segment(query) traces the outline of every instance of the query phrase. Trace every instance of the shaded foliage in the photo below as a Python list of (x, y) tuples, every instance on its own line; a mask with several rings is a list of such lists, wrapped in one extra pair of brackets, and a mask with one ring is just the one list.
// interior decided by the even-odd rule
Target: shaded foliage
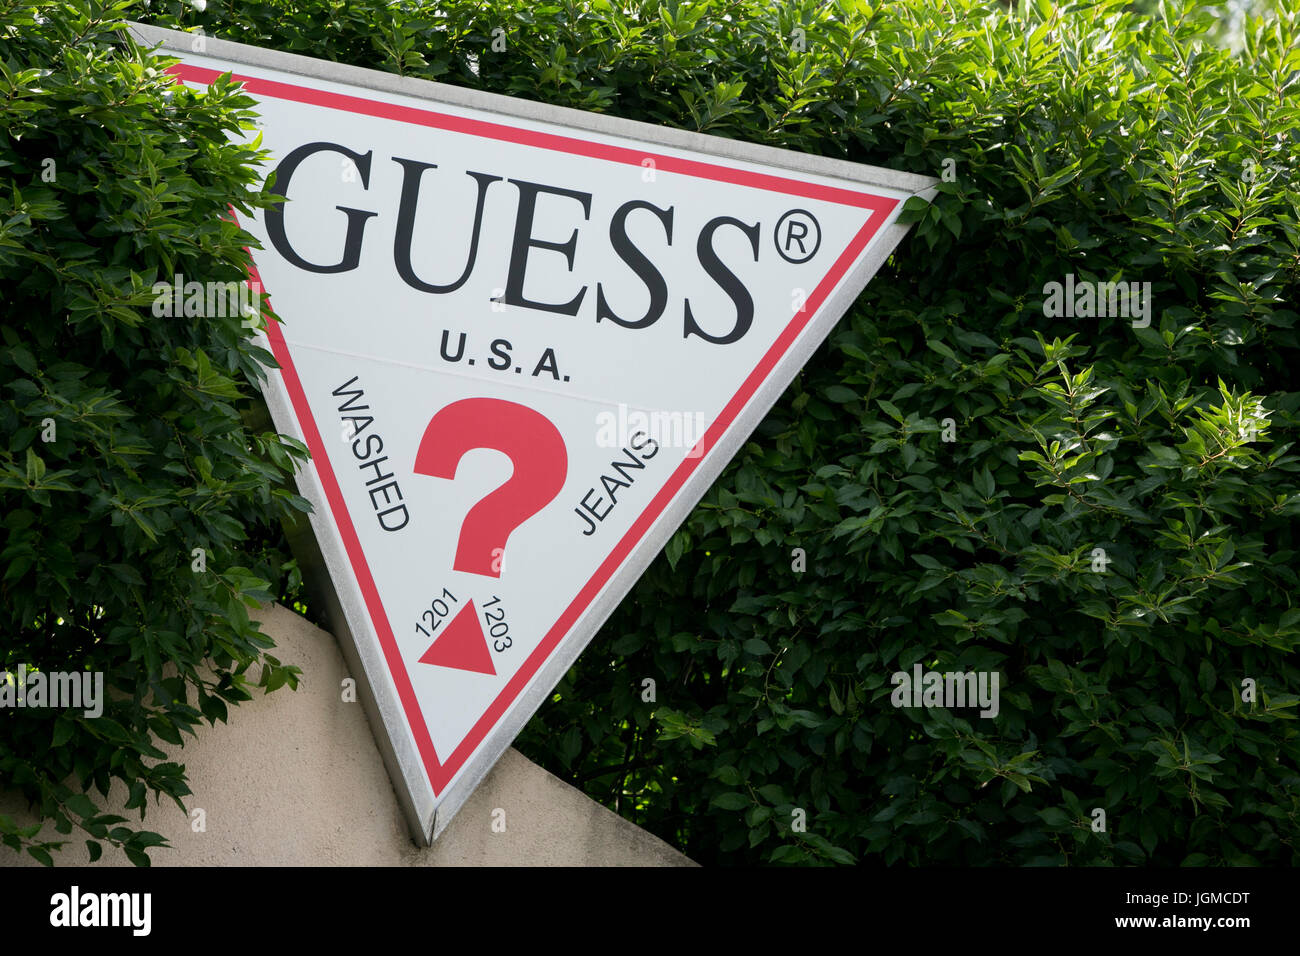
[(244, 422), (261, 405), (256, 385), (272, 357), (251, 343), (253, 331), (234, 309), (160, 318), (153, 313), (154, 282), (243, 280), (251, 239), (227, 214), (261, 204), (255, 151), (227, 144), (227, 137), (252, 119), (250, 100), (235, 86), (218, 84), (202, 97), (177, 86), (151, 57), (126, 45), (112, 24), (125, 5), (0, 3), (0, 463), (0, 670), (16, 672), (21, 664), (46, 672), (103, 672), (107, 699), (99, 716), (83, 717), (84, 709), (0, 709), (0, 784), (23, 793), (53, 832), (0, 817), (3, 842), (44, 862), (76, 827), (96, 859), (107, 841), (140, 865), (163, 838), (99, 807), (115, 778), (127, 788), (126, 808), (145, 816), (149, 797), (181, 800), (189, 793), (183, 768), (156, 746), (227, 717), (227, 705), (249, 699), (252, 688), (296, 684), (298, 672), (265, 652), (274, 645), (247, 616), (288, 578), (278, 519), (307, 506), (283, 485), (306, 448)]

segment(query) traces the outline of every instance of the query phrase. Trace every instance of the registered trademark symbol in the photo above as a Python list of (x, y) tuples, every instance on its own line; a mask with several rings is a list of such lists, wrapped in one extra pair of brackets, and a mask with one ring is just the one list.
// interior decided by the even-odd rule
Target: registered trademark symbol
[(779, 219), (774, 232), (774, 242), (781, 257), (790, 263), (799, 264), (812, 260), (821, 245), (821, 230), (816, 218), (807, 210), (795, 209), (787, 212)]

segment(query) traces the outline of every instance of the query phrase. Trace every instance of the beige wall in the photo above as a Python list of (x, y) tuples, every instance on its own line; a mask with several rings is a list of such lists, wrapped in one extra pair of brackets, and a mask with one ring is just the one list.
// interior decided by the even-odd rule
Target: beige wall
[[(171, 758), (186, 765), (192, 792), (186, 806), (204, 809), (206, 830), (199, 833), (174, 804), (150, 804), (143, 826), (164, 835), (173, 846), (150, 852), (155, 866), (160, 865), (691, 865), (690, 861), (666, 843), (626, 821), (510, 748), (431, 848), (413, 844), (361, 704), (341, 701), (340, 685), (347, 672), (338, 645), (330, 635), (278, 605), (261, 613), (262, 629), (276, 641), (275, 656), (304, 670), (297, 692), (285, 688), (230, 709), (230, 724), (204, 725), (197, 740), (188, 737), (184, 748), (162, 745)], [(84, 864), (89, 860), (76, 830), (55, 865)], [(18, 795), (0, 792), (0, 810), (25, 823), (31, 819)], [(35, 862), (0, 845), (0, 865)], [(125, 864), (122, 855), (107, 847), (102, 863)], [(112, 795), (117, 806), (124, 802), (124, 789), (115, 784)], [(139, 827), (137, 811), (120, 811)], [(47, 826), (46, 839), (62, 839)]]

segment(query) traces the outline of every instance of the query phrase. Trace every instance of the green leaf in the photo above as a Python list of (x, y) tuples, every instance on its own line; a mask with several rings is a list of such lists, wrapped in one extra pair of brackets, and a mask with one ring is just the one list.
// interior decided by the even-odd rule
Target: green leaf
[(75, 793), (64, 800), (64, 805), (70, 810), (84, 818), (92, 818), (98, 813), (98, 809), (86, 795), (81, 793)]
[(712, 805), (723, 810), (732, 811), (737, 811), (748, 808), (751, 802), (747, 797), (740, 793), (736, 792), (727, 792), (715, 796), (712, 801)]
[(43, 461), (39, 458), (31, 447), (28, 447), (26, 451), (26, 479), (28, 483), (34, 484), (40, 482), (46, 472), (46, 467)]
[(1214, 666), (1207, 660), (1203, 660), (1200, 664), (1198, 672), (1198, 679), (1200, 687), (1203, 691), (1208, 692), (1212, 690), (1216, 682), (1216, 672)]

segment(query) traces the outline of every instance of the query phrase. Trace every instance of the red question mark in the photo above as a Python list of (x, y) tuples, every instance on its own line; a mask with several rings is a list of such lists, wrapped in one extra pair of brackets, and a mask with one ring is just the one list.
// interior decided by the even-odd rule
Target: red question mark
[(501, 451), (510, 458), (514, 470), (511, 478), (476, 504), (462, 522), (453, 569), (500, 578), (500, 561), (493, 562), (494, 556), (502, 556), (510, 534), (554, 499), (562, 489), (567, 473), (567, 451), (560, 432), (551, 421), (531, 408), (512, 402), (489, 398), (472, 398), (454, 402), (437, 412), (428, 424), (420, 443), (414, 465), (415, 473), (452, 480), (462, 458), (468, 451), (484, 447)]

